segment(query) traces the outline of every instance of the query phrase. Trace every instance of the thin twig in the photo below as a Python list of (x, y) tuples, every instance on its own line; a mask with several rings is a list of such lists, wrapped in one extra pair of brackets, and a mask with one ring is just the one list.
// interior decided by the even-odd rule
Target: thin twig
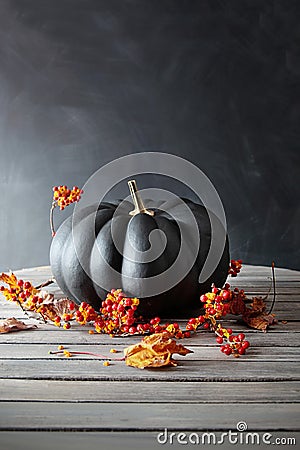
[(51, 278), (44, 282), (39, 285), (35, 286), (35, 289), (40, 289), (49, 285), (55, 282), (55, 278), (51, 277), (53, 278)]
[[(69, 352), (72, 356), (73, 354), (84, 355), (88, 355), (98, 357), (98, 358), (107, 360), (112, 361), (123, 361), (125, 360), (124, 356), (123, 358), (114, 358), (108, 357), (104, 355), (96, 353), (90, 352), (74, 351), (70, 351)], [(58, 351), (50, 351), (47, 353), (52, 354), (64, 354), (65, 350), (62, 350)]]
[(276, 298), (276, 287), (275, 270), (275, 264), (273, 260), (272, 264), (271, 269), (272, 267), (272, 271), (273, 289), (273, 299), (272, 304), (268, 313), (268, 314), (272, 314), (271, 313), (274, 307)]

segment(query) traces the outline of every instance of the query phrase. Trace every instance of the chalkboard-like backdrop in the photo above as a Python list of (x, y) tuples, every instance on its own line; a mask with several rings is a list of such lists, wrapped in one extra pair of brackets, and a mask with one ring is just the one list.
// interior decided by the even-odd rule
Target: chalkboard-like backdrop
[(126, 154), (144, 151), (162, 151), (180, 155), (195, 163), (210, 177), (220, 194), (226, 210), (233, 257), (241, 258), (248, 263), (269, 265), (274, 258), (277, 265), (300, 269), (299, 141), (299, 73), (299, 1), (239, 0), (235, 1), (211, 0), (0, 0), (0, 149), (1, 153), (0, 204), (0, 270), (47, 264), (50, 241), (48, 214), (52, 186), (56, 184), (82, 185), (95, 170), (112, 159)]

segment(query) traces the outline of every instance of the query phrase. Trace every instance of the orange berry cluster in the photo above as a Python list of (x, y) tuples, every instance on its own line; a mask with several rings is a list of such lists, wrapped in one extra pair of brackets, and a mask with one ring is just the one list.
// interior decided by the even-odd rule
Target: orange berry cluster
[(2, 285), (0, 286), (0, 290), (7, 300), (18, 303), (23, 309), (32, 311), (36, 311), (40, 309), (44, 299), (38, 297), (39, 290), (35, 288), (29, 281), (24, 282), (22, 279), (18, 280), (14, 274), (8, 275), (2, 273), (1, 280), (8, 284), (8, 287), (6, 288)]
[(132, 335), (137, 334), (145, 334), (158, 333), (165, 330), (178, 338), (189, 337), (190, 333), (186, 331), (181, 331), (178, 323), (169, 323), (162, 325), (159, 317), (152, 318), (149, 322), (142, 321), (142, 318), (135, 315), (139, 304), (139, 299), (135, 298), (127, 297), (121, 289), (112, 289), (107, 295), (106, 299), (102, 303), (99, 315), (89, 304), (82, 302), (76, 314), (76, 320), (83, 325), (89, 322), (93, 322), (96, 332), (109, 334), (113, 336), (116, 335), (128, 334)]
[(230, 262), (230, 264), (228, 274), (232, 276), (232, 277), (236, 277), (240, 271), (242, 267), (242, 261), (241, 259), (237, 260), (232, 259)]
[(205, 314), (189, 319), (186, 329), (190, 331), (196, 331), (201, 325), (205, 329), (213, 330), (217, 336), (216, 341), (218, 344), (222, 344), (221, 351), (228, 356), (232, 354), (235, 356), (239, 356), (244, 354), (250, 345), (248, 341), (245, 341), (245, 334), (239, 333), (236, 337), (232, 333), (232, 329), (222, 327), (217, 321), (232, 311), (232, 302), (238, 301), (238, 304), (244, 305), (244, 291), (240, 291), (236, 289), (233, 291), (230, 290), (230, 286), (227, 282), (222, 290), (214, 286), (212, 287), (212, 291), (201, 296), (200, 301), (204, 304)]
[(62, 325), (66, 329), (70, 328), (70, 324), (69, 321), (73, 319), (72, 309), (74, 312), (78, 307), (72, 302), (69, 303), (70, 314), (65, 314), (61, 317), (58, 315), (56, 310), (49, 302), (45, 302), (45, 300), (41, 295), (41, 291), (33, 286), (29, 281), (25, 281), (16, 277), (13, 273), (9, 275), (2, 273), (0, 277), (0, 281), (4, 282), (9, 285), (7, 288), (2, 285), (0, 286), (0, 290), (7, 300), (17, 303), (24, 311), (30, 311), (41, 315), (44, 320), (49, 320), (53, 322), (53, 324), (59, 327)]
[(62, 210), (67, 206), (74, 202), (79, 201), (83, 192), (83, 190), (78, 188), (79, 187), (75, 186), (71, 189), (70, 190), (67, 186), (63, 185), (64, 186), (54, 186), (53, 189), (53, 202), (55, 202), (60, 208), (60, 210)]

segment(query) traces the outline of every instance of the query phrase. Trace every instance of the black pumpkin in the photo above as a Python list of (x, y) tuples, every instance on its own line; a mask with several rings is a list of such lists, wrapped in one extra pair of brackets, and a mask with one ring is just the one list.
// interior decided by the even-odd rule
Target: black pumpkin
[[(172, 266), (179, 254), (181, 243), (180, 228), (172, 216), (172, 209), (178, 207), (175, 201), (167, 212), (160, 210), (158, 204), (150, 210), (145, 208), (133, 180), (129, 184), (135, 205), (135, 210), (130, 212), (133, 203), (122, 201), (121, 212), (117, 218), (113, 217), (121, 202), (110, 203), (104, 202), (97, 207), (93, 206), (82, 209), (76, 223), (76, 246), (74, 242), (72, 228), (72, 217), (67, 218), (59, 228), (51, 244), (50, 257), (52, 272), (59, 286), (67, 296), (77, 302), (86, 301), (98, 310), (108, 291), (113, 288), (122, 288), (126, 295), (140, 297), (139, 313), (145, 316), (152, 317), (158, 315), (162, 317), (187, 316), (193, 308), (199, 307), (199, 295), (210, 290), (212, 282), (218, 286), (223, 286), (228, 274), (229, 259), (228, 236), (220, 261), (210, 277), (204, 283), (199, 284), (198, 278), (206, 260), (211, 243), (211, 222), (206, 208), (187, 199), (181, 199), (193, 214), (200, 237), (200, 245), (195, 259), (182, 279), (181, 269), (186, 271), (186, 267), (179, 267), (178, 282), (165, 291), (146, 296), (142, 295), (144, 280), (161, 274), (160, 283), (164, 280), (163, 276)], [(160, 255), (152, 261), (142, 258), (151, 246), (148, 235), (154, 230), (161, 230), (166, 236), (165, 245)], [(123, 252), (116, 248), (116, 235)], [(90, 269), (85, 271), (83, 266)], [(151, 206), (149, 201), (146, 206)]]

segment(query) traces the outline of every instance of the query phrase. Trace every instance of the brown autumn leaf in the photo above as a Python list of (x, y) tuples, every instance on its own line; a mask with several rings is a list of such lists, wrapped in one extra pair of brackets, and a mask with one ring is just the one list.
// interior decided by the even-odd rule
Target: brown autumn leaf
[(127, 365), (142, 369), (166, 366), (176, 366), (177, 364), (172, 358), (173, 352), (181, 355), (185, 355), (193, 352), (180, 344), (177, 344), (175, 340), (171, 339), (171, 335), (167, 332), (163, 332), (150, 335), (143, 338), (142, 341), (137, 344), (131, 345), (124, 350), (125, 360)]
[(0, 333), (6, 333), (15, 331), (19, 331), (29, 329), (37, 328), (37, 326), (32, 324), (27, 325), (23, 322), (18, 320), (13, 317), (3, 320), (0, 321)]
[(247, 325), (253, 328), (266, 332), (268, 326), (277, 323), (273, 314), (268, 314), (266, 311), (266, 305), (262, 297), (254, 297), (250, 306), (251, 307), (246, 309), (243, 315), (243, 319)]
[[(39, 293), (39, 298), (43, 299), (43, 306), (44, 308), (43, 317), (52, 321), (56, 316), (63, 317), (64, 314), (74, 313), (74, 309), (78, 309), (78, 306), (71, 300), (67, 298), (63, 298), (55, 299), (54, 295), (45, 290), (41, 290)], [(72, 304), (73, 309), (71, 311), (70, 305)]]
[(233, 298), (230, 303), (230, 313), (236, 315), (242, 315), (244, 314), (246, 310), (246, 306), (244, 301), (243, 298), (239, 297)]

